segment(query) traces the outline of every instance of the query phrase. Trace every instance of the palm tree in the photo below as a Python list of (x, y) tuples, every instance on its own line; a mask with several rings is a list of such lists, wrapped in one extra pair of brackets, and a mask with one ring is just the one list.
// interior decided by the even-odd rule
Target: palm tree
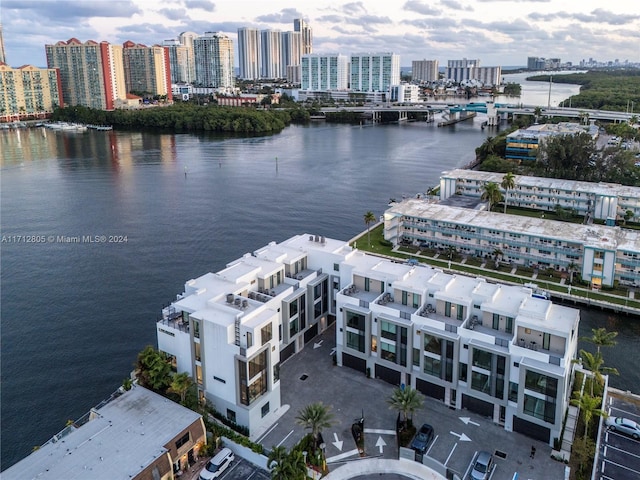
[(567, 267), (567, 271), (569, 272), (570, 277), (569, 284), (572, 285), (573, 281), (573, 274), (577, 271), (578, 267), (578, 266), (575, 262), (571, 261)]
[(492, 211), (491, 210), (492, 205), (501, 201), (502, 197), (498, 184), (494, 182), (487, 182), (482, 188), (483, 191), (481, 196), (481, 200), (486, 200), (488, 203), (488, 211)]
[(186, 371), (182, 373), (177, 373), (172, 376), (172, 379), (168, 390), (179, 395), (181, 404), (185, 404), (186, 395), (189, 389), (192, 385), (193, 381)]
[(615, 340), (619, 332), (609, 332), (604, 328), (593, 328), (591, 337), (580, 337), (580, 340), (586, 341), (592, 343), (596, 345), (597, 353), (599, 356), (601, 347), (615, 346), (617, 343)]
[(136, 368), (136, 373), (141, 385), (158, 392), (163, 390), (170, 384), (171, 366), (159, 352), (149, 345), (138, 354)]
[(286, 461), (287, 468), (289, 475), (288, 479), (293, 480), (306, 480), (308, 477), (308, 473), (306, 460), (303, 453), (298, 450), (291, 451)]
[[(604, 367), (604, 360), (599, 352), (594, 355), (594, 354), (584, 350), (580, 350), (579, 354), (583, 367), (593, 373), (594, 379), (597, 383), (601, 385), (604, 383), (603, 374), (609, 375), (607, 374), (619, 375), (618, 369), (611, 367)], [(593, 395), (593, 380), (591, 383), (591, 395)]]
[(538, 122), (538, 118), (541, 116), (542, 112), (542, 108), (540, 106), (536, 106), (534, 110), (534, 123), (536, 123)]
[(376, 217), (372, 211), (367, 211), (364, 215), (364, 221), (367, 227), (368, 238), (369, 246), (371, 245), (370, 238), (370, 230), (369, 228), (371, 223), (373, 223), (376, 221)]
[(286, 447), (282, 446), (273, 446), (268, 456), (267, 464), (268, 468), (273, 469), (277, 465), (281, 465), (287, 458), (287, 452)]
[(634, 211), (632, 210), (626, 210), (626, 211), (623, 217), (624, 223), (625, 226), (627, 222), (627, 221), (631, 220), (634, 216)]
[(579, 392), (575, 392), (575, 398), (571, 400), (571, 404), (578, 407), (582, 414), (585, 425), (585, 429), (583, 438), (585, 442), (588, 436), (588, 429), (593, 417), (596, 416), (607, 418), (607, 413), (600, 408), (602, 401), (602, 397), (596, 397), (586, 394), (579, 395), (581, 394)]
[(497, 269), (499, 266), (499, 259), (501, 259), (503, 255), (503, 251), (501, 249), (497, 248), (491, 253), (493, 253), (495, 265)]
[(314, 442), (314, 447), (318, 447), (322, 429), (330, 427), (333, 423), (333, 416), (330, 412), (330, 407), (325, 405), (321, 402), (317, 402), (309, 405), (299, 412), (296, 418), (297, 423), (307, 429), (310, 429)]
[(501, 185), (502, 188), (505, 189), (504, 202), (504, 213), (506, 213), (507, 207), (507, 202), (509, 191), (514, 188), (516, 184), (515, 181), (515, 176), (513, 173), (509, 172), (505, 174), (502, 180)]
[(397, 410), (401, 415), (402, 422), (406, 422), (408, 418), (412, 419), (413, 413), (422, 406), (424, 398), (421, 393), (409, 386), (405, 386), (404, 388), (399, 387), (394, 390), (391, 396), (387, 400), (390, 409)]

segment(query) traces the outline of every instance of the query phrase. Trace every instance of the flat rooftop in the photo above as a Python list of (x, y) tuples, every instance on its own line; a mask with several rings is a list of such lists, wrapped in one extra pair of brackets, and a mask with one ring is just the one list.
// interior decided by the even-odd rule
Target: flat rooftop
[(55, 442), (51, 441), (2, 473), (2, 480), (26, 480), (30, 479), (47, 480), (125, 479), (134, 477), (155, 460), (168, 451), (164, 446), (182, 431), (199, 419), (200, 415), (151, 391), (139, 386), (135, 387), (93, 412), (96, 418), (75, 429)]

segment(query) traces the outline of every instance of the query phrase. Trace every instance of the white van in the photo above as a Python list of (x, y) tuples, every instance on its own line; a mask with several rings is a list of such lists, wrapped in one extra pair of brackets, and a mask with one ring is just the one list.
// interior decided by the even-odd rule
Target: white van
[(200, 473), (199, 480), (209, 480), (217, 478), (224, 472), (235, 459), (233, 452), (228, 448), (224, 448), (212, 458), (207, 463)]

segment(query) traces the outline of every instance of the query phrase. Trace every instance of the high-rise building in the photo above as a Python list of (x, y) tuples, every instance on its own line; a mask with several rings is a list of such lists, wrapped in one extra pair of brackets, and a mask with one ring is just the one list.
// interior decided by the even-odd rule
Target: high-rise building
[(83, 105), (91, 108), (111, 110), (117, 107), (120, 101), (126, 101), (126, 89), (123, 59), (123, 48), (104, 41), (100, 43), (90, 40), (84, 43), (75, 38), (66, 41), (60, 41), (53, 45), (45, 45), (48, 68), (57, 68), (60, 73), (60, 79), (62, 87), (62, 95), (67, 105)]
[(260, 78), (261, 74), (261, 60), (262, 56), (261, 47), (261, 36), (259, 30), (252, 28), (238, 28), (238, 46), (239, 68), (239, 77), (244, 80), (254, 80)]
[(234, 58), (233, 43), (231, 39), (225, 35), (213, 32), (206, 32), (205, 34), (193, 40), (196, 71), (196, 78), (195, 82), (196, 86), (210, 88), (226, 88), (233, 87), (235, 83), (234, 66)]
[(3, 38), (2, 25), (1, 23), (0, 25), (0, 63), (7, 63)]
[(301, 90), (325, 91), (332, 90), (346, 90), (349, 85), (349, 56), (338, 54), (318, 55), (320, 54), (306, 54), (302, 56), (301, 81)]
[(390, 85), (395, 85), (400, 83), (400, 57), (392, 53), (379, 53), (375, 54), (366, 53), (362, 54), (352, 54), (350, 62), (350, 88), (352, 91), (365, 92), (388, 92)]
[(172, 39), (168, 40), (164, 40), (162, 45), (168, 52), (172, 84), (183, 83), (191, 83), (193, 79), (190, 75), (190, 68), (189, 61), (192, 56), (192, 53), (189, 47), (182, 45), (177, 39)]
[(480, 60), (478, 59), (469, 60), (465, 58), (461, 60), (448, 60), (448, 64), (446, 70), (445, 79), (458, 83), (472, 79), (473, 79), (473, 69), (480, 67)]
[(300, 66), (302, 52), (302, 47), (301, 34), (298, 32), (292, 32), (290, 31), (281, 33), (281, 63), (283, 70), (283, 77), (289, 79), (287, 75), (287, 67)]
[(161, 46), (148, 46), (128, 41), (123, 44), (123, 56), (125, 76), (125, 80), (128, 92), (146, 93), (155, 96), (166, 96), (167, 100), (172, 100), (169, 49)]
[(302, 19), (294, 19), (294, 32), (301, 32), (302, 50), (302, 54), (309, 54), (313, 53), (313, 39), (312, 30), (310, 26)]
[(18, 121), (31, 118), (44, 118), (58, 106), (63, 106), (63, 100), (58, 73), (57, 69), (43, 69), (28, 65), (17, 68), (13, 68), (0, 62), (0, 122)]
[(439, 80), (439, 65), (438, 60), (423, 60), (421, 61), (412, 61), (412, 81), (423, 82), (431, 82)]
[(261, 58), (262, 62), (261, 71), (261, 77), (267, 79), (284, 78), (286, 73), (285, 69), (286, 65), (282, 65), (282, 32), (271, 30), (264, 30), (260, 32), (261, 38)]
[(198, 33), (192, 32), (182, 32), (178, 37), (179, 42), (188, 49), (188, 73), (189, 83), (193, 83), (195, 80), (195, 57), (193, 45), (193, 40), (199, 37)]

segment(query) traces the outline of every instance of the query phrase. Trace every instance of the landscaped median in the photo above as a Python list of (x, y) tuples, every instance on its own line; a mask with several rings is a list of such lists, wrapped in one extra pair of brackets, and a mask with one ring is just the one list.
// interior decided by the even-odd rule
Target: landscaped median
[[(485, 260), (485, 268), (473, 264), (478, 264), (478, 259), (471, 257), (466, 261), (460, 258), (460, 254), (452, 254), (452, 259), (447, 258), (449, 253), (440, 253), (430, 250), (421, 250), (415, 247), (406, 249), (393, 247), (383, 236), (383, 224), (379, 223), (370, 229), (370, 244), (367, 231), (350, 240), (350, 244), (360, 250), (386, 257), (392, 260), (405, 261), (412, 258), (434, 267), (470, 275), (476, 277), (483, 277), (503, 283), (522, 285), (529, 283), (534, 283), (540, 288), (549, 292), (551, 296), (565, 300), (627, 313), (640, 314), (640, 300), (631, 298), (626, 290), (619, 288), (615, 289), (610, 292), (594, 290), (580, 286), (563, 284), (561, 277), (553, 274), (549, 276), (544, 270), (538, 273), (532, 269), (516, 266), (516, 273), (512, 274), (493, 268), (495, 262), (491, 259)], [(525, 270), (526, 274), (518, 274), (520, 270)]]

